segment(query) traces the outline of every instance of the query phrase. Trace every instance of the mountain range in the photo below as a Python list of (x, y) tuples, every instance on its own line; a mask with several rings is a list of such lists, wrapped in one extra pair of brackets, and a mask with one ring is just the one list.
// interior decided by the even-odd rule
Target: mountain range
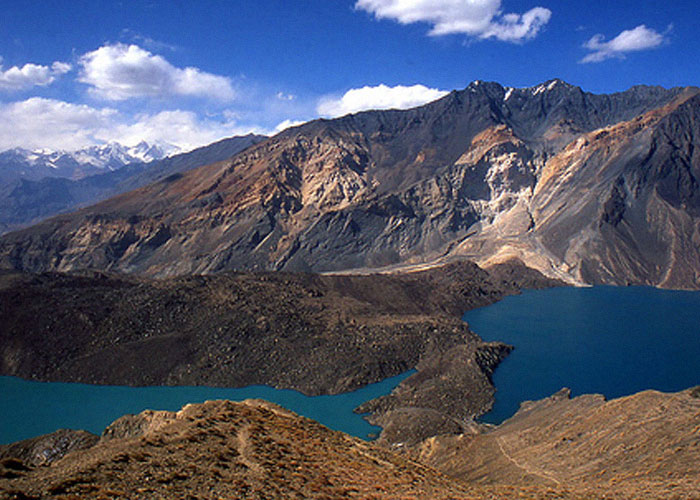
[[(134, 385), (275, 385), (314, 394), (341, 393), (413, 368), (417, 370), (388, 394), (357, 408), (383, 429), (376, 443), (364, 443), (265, 402), (210, 402), (173, 412), (148, 411), (119, 418), (100, 436), (67, 430), (0, 447), (0, 498), (231, 496), (243, 498), (697, 498), (699, 387), (668, 395), (651, 391), (609, 401), (598, 395), (571, 396), (566, 388), (544, 400), (523, 402), (517, 414), (497, 427), (475, 421), (493, 404), (493, 370), (513, 347), (499, 342), (483, 342), (460, 318), (464, 312), (525, 288), (578, 284), (642, 284), (673, 288), (700, 289), (700, 89), (639, 86), (611, 95), (594, 95), (558, 79), (524, 89), (479, 81), (424, 106), (407, 110), (370, 111), (297, 125), (272, 137), (234, 137), (187, 153), (72, 180), (64, 178), (21, 179), (0, 191), (0, 231), (39, 222), (0, 237), (0, 373), (34, 379)], [(644, 361), (638, 353), (619, 352), (620, 363)]]
[(150, 145), (143, 141), (135, 146), (128, 147), (116, 142), (93, 146), (74, 151), (30, 150), (22, 148), (15, 148), (0, 152), (0, 181), (7, 183), (21, 179), (38, 180), (47, 177), (59, 177), (73, 179), (78, 179), (107, 171), (116, 170), (130, 163), (145, 163), (161, 159), (177, 153), (179, 148), (175, 146), (167, 144)]
[(0, 238), (0, 261), (3, 267), (32, 271), (96, 268), (163, 276), (241, 269), (338, 271), (421, 267), (467, 258), (485, 266), (515, 258), (551, 277), (574, 283), (642, 284), (679, 288), (700, 287), (700, 195), (698, 191), (700, 123), (700, 90), (693, 87), (668, 89), (639, 85), (619, 94), (595, 95), (556, 79), (533, 87), (517, 89), (479, 81), (424, 106), (408, 110), (367, 111), (332, 120), (317, 120), (286, 130), (223, 161), (179, 172), (71, 214), (62, 215)]
[[(185, 153), (165, 155), (164, 149), (157, 146), (149, 146), (143, 142), (134, 148), (127, 149), (115, 142), (103, 147), (95, 147), (71, 153), (44, 152), (40, 153), (15, 149), (0, 153), (0, 178), (4, 179), (0, 184), (0, 234), (29, 225), (56, 214), (76, 209), (147, 184), (177, 172), (225, 159), (265, 137), (250, 134), (245, 136), (229, 138)], [(75, 171), (81, 173), (80, 178), (75, 178)]]

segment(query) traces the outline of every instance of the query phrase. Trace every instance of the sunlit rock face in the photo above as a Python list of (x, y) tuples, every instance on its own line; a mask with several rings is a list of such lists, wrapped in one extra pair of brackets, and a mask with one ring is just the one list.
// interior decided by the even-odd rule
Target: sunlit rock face
[(699, 235), (698, 148), (700, 98), (694, 88), (635, 87), (623, 93), (596, 96), (556, 79), (531, 88), (515, 89), (482, 81), (421, 107), (403, 111), (368, 111), (331, 120), (319, 120), (291, 128), (226, 160), (185, 172), (87, 208), (8, 235), (0, 241), (1, 266), (32, 271), (99, 268), (161, 276), (239, 269), (334, 271), (429, 265), (465, 257), (487, 266), (516, 257), (543, 273), (573, 283), (646, 284), (679, 288), (698, 288), (700, 274)]

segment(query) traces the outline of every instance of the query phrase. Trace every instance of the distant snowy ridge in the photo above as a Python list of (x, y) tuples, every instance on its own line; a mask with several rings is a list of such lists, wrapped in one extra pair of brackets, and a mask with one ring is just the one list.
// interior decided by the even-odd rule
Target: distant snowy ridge
[(176, 153), (180, 151), (175, 145), (164, 144), (151, 145), (143, 141), (132, 147), (127, 147), (115, 142), (113, 142), (100, 146), (94, 146), (70, 153), (62, 153), (69, 155), (79, 163), (92, 165), (94, 167), (113, 170), (129, 163), (140, 162), (146, 163), (151, 161), (158, 160)]
[(93, 146), (74, 151), (55, 151), (44, 149), (31, 150), (22, 148), (14, 148), (0, 153), (0, 178), (14, 177), (18, 178), (37, 179), (44, 177), (64, 177), (76, 179), (106, 171), (116, 170), (130, 163), (146, 163), (152, 161), (159, 160), (180, 152), (179, 147), (166, 143), (150, 144), (144, 141), (136, 145), (129, 147), (116, 142)]

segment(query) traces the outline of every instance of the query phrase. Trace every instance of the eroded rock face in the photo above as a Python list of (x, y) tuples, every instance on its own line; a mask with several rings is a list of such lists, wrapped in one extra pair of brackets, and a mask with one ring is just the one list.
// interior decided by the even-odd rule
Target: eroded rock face
[[(49, 465), (71, 452), (92, 447), (99, 440), (98, 436), (83, 430), (74, 430), (62, 429), (49, 434), (25, 440), (9, 445), (0, 445), (0, 461), (10, 458), (19, 459), (26, 467), (35, 467)], [(6, 463), (5, 468), (12, 471), (12, 467), (8, 468)]]
[(287, 130), (223, 162), (186, 172), (64, 217), (0, 238), (0, 266), (33, 271), (97, 268), (161, 276), (249, 269), (319, 271), (361, 270), (441, 262), (465, 256), (487, 267), (515, 257), (548, 275), (574, 283), (646, 284), (682, 288), (697, 288), (696, 274), (700, 277), (698, 188), (697, 117), (700, 101), (696, 90), (636, 87), (624, 93), (598, 96), (556, 80), (528, 89), (511, 89), (483, 82), (414, 110), (359, 113), (334, 120), (320, 120)]

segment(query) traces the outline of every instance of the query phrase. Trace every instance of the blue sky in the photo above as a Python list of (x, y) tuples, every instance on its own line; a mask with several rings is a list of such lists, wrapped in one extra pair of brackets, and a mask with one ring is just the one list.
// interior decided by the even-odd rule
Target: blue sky
[(409, 107), (437, 98), (445, 92), (466, 87), (473, 80), (497, 81), (505, 86), (528, 87), (556, 77), (595, 93), (620, 91), (636, 84), (671, 86), (700, 85), (698, 2), (537, 0), (395, 0), (86, 1), (80, 0), (45, 2), (15, 0), (3, 2), (0, 27), (0, 150), (12, 147), (71, 149), (112, 140), (133, 144), (141, 140), (170, 142), (186, 149), (249, 131), (271, 133), (290, 123), (377, 107)]

